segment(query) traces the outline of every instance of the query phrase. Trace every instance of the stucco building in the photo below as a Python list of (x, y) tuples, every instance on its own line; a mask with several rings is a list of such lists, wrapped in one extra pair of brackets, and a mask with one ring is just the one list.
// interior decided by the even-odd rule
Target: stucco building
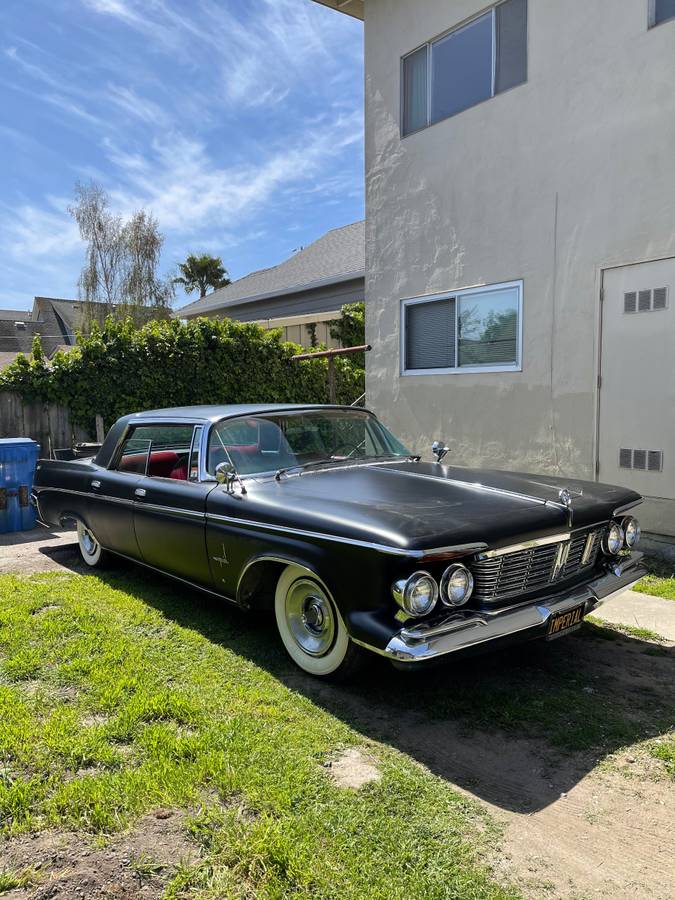
[(366, 265), (368, 402), (415, 449), (445, 437), (455, 462), (577, 475), (632, 486), (650, 498), (641, 517), (652, 532), (675, 536), (675, 197), (675, 0), (569, 0), (508, 0), (494, 5), (468, 0), (318, 0), (365, 21), (366, 141)]

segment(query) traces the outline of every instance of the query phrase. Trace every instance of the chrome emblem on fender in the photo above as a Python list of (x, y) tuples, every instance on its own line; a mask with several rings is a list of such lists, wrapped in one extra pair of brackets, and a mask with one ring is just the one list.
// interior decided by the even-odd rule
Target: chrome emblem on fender
[(221, 569), (223, 565), (229, 565), (229, 560), (228, 560), (224, 544), (222, 546), (222, 556), (213, 556), (212, 558), (214, 562), (218, 563)]

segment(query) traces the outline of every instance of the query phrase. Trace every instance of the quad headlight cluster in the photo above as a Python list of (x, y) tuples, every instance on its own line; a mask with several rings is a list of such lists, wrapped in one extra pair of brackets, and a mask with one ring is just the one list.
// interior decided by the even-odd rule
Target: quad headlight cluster
[(625, 549), (632, 550), (638, 544), (641, 534), (641, 530), (639, 522), (635, 517), (627, 516), (620, 520), (611, 522), (607, 530), (603, 536), (601, 547), (604, 554), (610, 556), (616, 555)]
[(426, 615), (432, 611), (440, 599), (445, 606), (456, 607), (464, 605), (469, 599), (473, 590), (474, 582), (473, 576), (467, 567), (461, 564), (451, 564), (444, 572), (439, 583), (426, 571), (415, 572), (410, 577), (395, 582), (392, 588), (394, 598), (400, 607), (411, 616), (418, 617)]

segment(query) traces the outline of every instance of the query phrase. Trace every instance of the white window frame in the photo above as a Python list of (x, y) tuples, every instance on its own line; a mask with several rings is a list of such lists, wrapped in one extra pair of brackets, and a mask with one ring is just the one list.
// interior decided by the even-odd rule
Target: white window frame
[[(449, 119), (498, 96), (496, 92), (496, 64), (497, 60), (496, 17), (496, 9), (503, 4), (506, 0), (499, 1), (455, 25), (431, 39), (422, 43), (401, 57), (400, 64), (400, 98), (399, 133), (403, 139)], [(462, 30), (490, 13), (492, 20), (492, 71), (491, 94), (483, 100), (454, 114), (432, 122), (431, 118), (433, 91), (433, 70), (432, 59), (433, 45)], [(409, 132), (404, 132), (405, 116), (405, 83), (404, 68), (406, 59), (425, 47), (427, 51), (427, 109), (426, 124)], [(528, 33), (529, 31), (529, 14), (528, 16)], [(649, 0), (652, 5), (654, 0)]]
[[(406, 376), (522, 372), (523, 320), (523, 308), (524, 280), (520, 280), (462, 288), (452, 291), (404, 299), (400, 301), (400, 376)], [(408, 306), (436, 301), (455, 299), (455, 327), (456, 361), (459, 357), (458, 324), (460, 298), (480, 294), (484, 294), (514, 288), (518, 290), (517, 308), (518, 312), (518, 323), (516, 339), (516, 362), (512, 364), (434, 368), (410, 369), (406, 368), (405, 348), (406, 344), (406, 311)]]

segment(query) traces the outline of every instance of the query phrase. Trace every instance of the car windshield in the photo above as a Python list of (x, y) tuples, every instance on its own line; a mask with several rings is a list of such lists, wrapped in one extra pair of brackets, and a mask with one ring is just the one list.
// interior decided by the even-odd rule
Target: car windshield
[(231, 462), (240, 475), (261, 473), (314, 464), (372, 459), (403, 458), (410, 456), (409, 451), (370, 413), (357, 410), (318, 410), (229, 419), (217, 424), (210, 431), (207, 471), (213, 475), (219, 462)]

